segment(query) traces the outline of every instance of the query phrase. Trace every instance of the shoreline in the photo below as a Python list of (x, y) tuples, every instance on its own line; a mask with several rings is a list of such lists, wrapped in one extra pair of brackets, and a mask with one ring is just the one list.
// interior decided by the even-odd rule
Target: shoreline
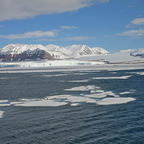
[(94, 71), (101, 70), (115, 71), (122, 70), (131, 70), (144, 69), (144, 63), (133, 63), (125, 64), (127, 63), (122, 64), (118, 63), (112, 63), (114, 64), (109, 64), (93, 65), (80, 65), (72, 66), (74, 65), (70, 66), (52, 66), (36, 67), (12, 67), (4, 68), (0, 68), (0, 73), (20, 73), (37, 72), (55, 72), (60, 71), (58, 72), (63, 71), (81, 71), (85, 70), (87, 71), (91, 71), (96, 70)]

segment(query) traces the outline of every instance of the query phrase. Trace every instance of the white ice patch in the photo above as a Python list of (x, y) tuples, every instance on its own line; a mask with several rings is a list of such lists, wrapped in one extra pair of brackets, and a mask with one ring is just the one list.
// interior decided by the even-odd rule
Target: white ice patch
[(4, 111), (0, 111), (0, 118), (3, 118)]
[(20, 102), (13, 104), (16, 106), (32, 107), (39, 107), (52, 106), (50, 107), (59, 106), (65, 105), (68, 103), (64, 102), (60, 102), (52, 100), (43, 99), (39, 99), (37, 100), (38, 99), (33, 100), (32, 98), (32, 100), (28, 99), (29, 100), (23, 101), (20, 103)]
[(119, 104), (128, 103), (128, 102), (136, 100), (137, 99), (135, 99), (131, 97), (126, 97), (128, 98), (105, 98), (102, 100), (95, 102), (99, 105), (106, 105)]
[(91, 79), (129, 79), (127, 78), (131, 77), (131, 75), (127, 76), (117, 77), (95, 77)]
[(98, 89), (98, 91), (96, 91), (96, 93), (88, 95), (84, 95), (87, 97), (94, 98), (104, 98), (108, 96), (119, 97), (119, 96), (115, 94), (111, 91), (106, 91), (106, 92), (102, 90), (101, 89), (101, 93)]
[(68, 82), (76, 83), (80, 83), (89, 82), (89, 79), (86, 79), (82, 80), (76, 80), (70, 81)]
[(71, 106), (78, 106), (80, 104), (78, 103), (71, 103)]
[(7, 103), (9, 101), (7, 100), (0, 100), (0, 103)]
[(44, 75), (41, 77), (53, 77), (66, 76), (70, 74), (55, 74), (53, 75)]
[(9, 106), (10, 106), (10, 104), (8, 100), (0, 100), (0, 107)]
[[(68, 95), (70, 96), (65, 96), (59, 97), (66, 99), (65, 101), (73, 103), (85, 102), (86, 103), (96, 103), (100, 105), (105, 105), (116, 104), (120, 104), (129, 102), (135, 100), (135, 99), (130, 97), (126, 98), (122, 98), (118, 95), (114, 93), (111, 91), (105, 91), (100, 89), (100, 87), (97, 87), (93, 85), (87, 85), (89, 86), (85, 86), (75, 87), (70, 89), (66, 89), (66, 90), (71, 91), (90, 91), (90, 94), (85, 95), (81, 93), (80, 96), (74, 96)], [(127, 76), (123, 76), (125, 77), (119, 77), (123, 79), (128, 78), (128, 76)], [(129, 93), (133, 93), (134, 91), (135, 90), (130, 90)], [(123, 94), (125, 93), (120, 93)]]
[(134, 93), (134, 91), (127, 91), (119, 93), (121, 95)]
[(143, 75), (144, 75), (144, 72), (131, 72), (132, 74)]
[[(76, 106), (80, 104), (81, 103), (95, 103), (99, 105), (103, 105), (118, 104), (126, 103), (132, 101), (136, 99), (129, 97), (122, 98), (118, 95), (111, 91), (105, 91), (100, 89), (102, 88), (92, 85), (87, 85), (89, 86), (84, 86), (74, 87), (70, 89), (65, 89), (68, 91), (80, 91), (80, 94), (78, 95), (71, 95), (73, 94), (67, 95), (58, 95), (45, 97), (44, 99), (19, 99), (18, 101), (14, 101), (10, 102), (7, 100), (1, 100), (0, 102), (0, 106), (8, 106), (12, 105), (16, 106), (33, 107), (40, 107), (44, 106), (53, 107), (61, 106), (65, 105), (70, 104), (70, 106)], [(85, 94), (81, 92), (86, 91), (90, 94)], [(130, 90), (129, 92), (134, 92), (134, 90)], [(119, 94), (123, 94), (125, 93), (121, 93)]]
[(69, 89), (65, 89), (65, 91), (89, 91), (95, 89), (95, 86), (93, 85), (87, 85), (89, 86), (84, 86), (74, 87)]

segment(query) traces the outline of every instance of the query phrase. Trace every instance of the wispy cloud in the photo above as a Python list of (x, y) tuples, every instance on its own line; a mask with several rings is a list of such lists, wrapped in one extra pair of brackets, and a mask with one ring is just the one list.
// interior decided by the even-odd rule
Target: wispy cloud
[(96, 37), (87, 37), (81, 36), (77, 36), (75, 37), (68, 37), (64, 39), (67, 40), (76, 41), (80, 41), (89, 40), (94, 38)]
[(144, 29), (140, 29), (136, 30), (131, 30), (125, 31), (121, 33), (115, 34), (121, 36), (125, 36), (138, 37), (143, 37), (144, 35)]
[(49, 37), (53, 37), (57, 36), (58, 32), (57, 30), (53, 30), (51, 31), (35, 31), (29, 32), (22, 34), (16, 34), (4, 35), (0, 35), (0, 38), (7, 39), (21, 39), (32, 38), (36, 38)]
[(17, 19), (24, 19), (33, 17), (39, 15), (43, 15), (59, 13), (67, 12), (76, 11), (82, 8), (87, 7), (93, 4), (98, 3), (105, 3), (110, 1), (108, 0), (0, 0), (0, 21), (6, 20)]
[(76, 29), (78, 28), (74, 26), (73, 26), (59, 26), (63, 29), (69, 30)]
[(38, 39), (40, 40), (36, 40), (39, 41), (58, 41), (55, 39)]
[(144, 25), (144, 18), (136, 18), (130, 22), (126, 27), (128, 28), (132, 26), (135, 26)]

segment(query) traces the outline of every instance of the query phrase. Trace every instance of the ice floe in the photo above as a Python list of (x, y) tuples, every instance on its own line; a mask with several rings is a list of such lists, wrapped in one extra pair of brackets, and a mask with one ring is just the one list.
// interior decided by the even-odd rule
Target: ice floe
[(130, 72), (131, 74), (144, 75), (144, 72)]
[(9, 106), (10, 106), (10, 104), (8, 100), (0, 100), (0, 107)]
[[(100, 105), (101, 105), (120, 104), (125, 103), (132, 101), (136, 100), (135, 99), (131, 97), (121, 97), (113, 92), (114, 91), (105, 91), (100, 88), (100, 87), (93, 85), (89, 85), (87, 86), (83, 86), (75, 87), (68, 89), (65, 90), (67, 91), (71, 91), (71, 93), (71, 94), (59, 95), (52, 96), (48, 96), (42, 99), (18, 99), (18, 101), (13, 101), (9, 102), (8, 100), (0, 100), (0, 106), (8, 106), (12, 105), (14, 106), (33, 107), (41, 107), (45, 106), (52, 107), (63, 106), (68, 104), (71, 106), (76, 106), (82, 103), (94, 103)], [(119, 93), (120, 95), (134, 92), (134, 90), (130, 90), (128, 91)], [(77, 95), (72, 94), (73, 91), (79, 91), (81, 92)], [(82, 92), (87, 91), (88, 94), (85, 94)]]
[(123, 76), (119, 77), (94, 77), (91, 79), (127, 79), (131, 77), (131, 75), (127, 76)]
[(43, 105), (43, 107), (48, 106), (52, 106), (50, 107), (55, 106), (60, 106), (68, 104), (65, 102), (61, 102), (45, 99), (37, 99), (39, 100), (35, 99), (36, 100), (32, 99), (33, 100), (29, 99), (24, 101), (19, 102), (15, 103), (17, 102), (13, 103), (15, 107), (16, 106), (33, 107), (40, 107), (38, 106), (42, 107)]
[(83, 79), (85, 80), (76, 80), (70, 81), (68, 82), (76, 83), (80, 83), (89, 82), (91, 80), (87, 79)]
[(127, 94), (134, 93), (134, 91), (124, 91), (126, 92), (121, 92), (118, 94), (122, 95)]
[(78, 106), (80, 104), (78, 103), (71, 103), (71, 106)]
[(129, 97), (125, 98), (127, 97), (123, 98), (122, 97), (120, 98), (105, 98), (101, 100), (96, 102), (98, 105), (108, 105), (117, 104), (121, 104), (128, 103), (128, 102), (136, 100), (135, 98)]
[(95, 89), (95, 86), (93, 85), (87, 85), (89, 86), (84, 86), (74, 87), (69, 89), (65, 89), (65, 91), (89, 91)]
[(0, 118), (3, 118), (4, 111), (0, 111)]

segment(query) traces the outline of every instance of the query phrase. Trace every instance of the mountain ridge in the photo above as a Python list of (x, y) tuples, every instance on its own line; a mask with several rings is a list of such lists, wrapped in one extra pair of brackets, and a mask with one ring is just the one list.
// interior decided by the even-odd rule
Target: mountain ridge
[(107, 51), (102, 48), (97, 47), (97, 49), (95, 48), (91, 48), (85, 45), (73, 45), (65, 47), (58, 46), (56, 45), (50, 44), (44, 47), (45, 46), (40, 45), (36, 45), (20, 44), (10, 44), (0, 49), (0, 60), (3, 61), (19, 61), (36, 60), (47, 60), (64, 59), (73, 59), (85, 56), (91, 56), (104, 55), (108, 53), (108, 51)]

